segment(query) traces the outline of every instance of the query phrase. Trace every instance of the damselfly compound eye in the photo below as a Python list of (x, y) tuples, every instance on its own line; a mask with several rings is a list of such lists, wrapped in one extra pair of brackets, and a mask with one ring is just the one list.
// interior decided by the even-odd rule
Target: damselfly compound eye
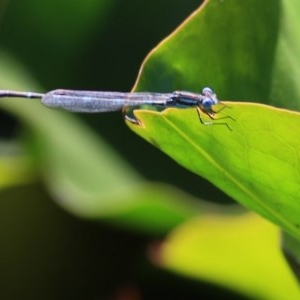
[(204, 87), (206, 88), (203, 88), (202, 93), (203, 95), (209, 97), (213, 95), (214, 93), (212, 89), (208, 87)]

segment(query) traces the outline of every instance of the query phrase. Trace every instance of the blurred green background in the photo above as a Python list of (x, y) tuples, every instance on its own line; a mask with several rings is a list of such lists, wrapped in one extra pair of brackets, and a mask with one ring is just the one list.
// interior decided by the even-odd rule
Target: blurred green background
[[(199, 1), (192, 0), (171, 2), (172, 1), (129, 1), (125, 3), (118, 1), (90, 0), (84, 3), (73, 1), (54, 2), (26, 0), (21, 3), (11, 0), (6, 6), (2, 4), (3, 9), (0, 40), (2, 48), (12, 54), (27, 68), (45, 91), (58, 88), (101, 90), (130, 91), (135, 81), (141, 63), (150, 50), (169, 34), (200, 5)], [(200, 192), (202, 197), (212, 200), (229, 201), (222, 193), (213, 188), (211, 184), (204, 181), (199, 181), (199, 177), (180, 167), (162, 153), (149, 145), (127, 129), (119, 112), (100, 115), (77, 115), (87, 123), (110, 144), (147, 179), (166, 182), (188, 191), (198, 197)], [(203, 87), (199, 78), (199, 90)], [(7, 130), (7, 126), (1, 126), (1, 130)]]
[[(149, 243), (161, 238), (160, 234), (147, 235), (109, 225), (103, 222), (96, 223), (77, 218), (66, 212), (54, 203), (43, 182), (36, 174), (24, 170), (22, 181), (29, 183), (1, 189), (0, 206), (0, 299), (165, 299), (166, 292), (173, 299), (196, 299), (209, 293), (211, 298), (226, 299), (235, 297), (230, 292), (202, 283), (192, 281), (159, 269), (150, 264), (146, 253)], [(140, 65), (148, 52), (177, 27), (201, 3), (197, 0), (167, 1), (111, 0), (89, 0), (85, 1), (69, 0), (21, 0), (9, 0), (0, 2), (0, 49), (3, 62), (13, 59), (24, 68), (44, 91), (58, 88), (129, 91), (134, 84)], [(231, 201), (209, 183), (192, 174), (175, 163), (165, 155), (138, 137), (127, 128), (119, 112), (100, 115), (78, 115), (96, 134), (100, 136), (146, 179), (171, 184), (195, 196), (224, 203)], [(13, 142), (26, 134), (23, 123), (6, 112), (0, 111), (1, 155), (20, 151)], [(1, 76), (5, 78), (3, 63), (0, 67)]]

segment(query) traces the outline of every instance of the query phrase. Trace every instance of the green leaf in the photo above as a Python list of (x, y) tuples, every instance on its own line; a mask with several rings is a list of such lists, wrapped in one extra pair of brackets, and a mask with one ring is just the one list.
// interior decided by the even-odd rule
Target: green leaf
[(284, 107), (299, 110), (300, 108), (300, 96), (299, 73), (300, 59), (299, 55), (300, 47), (300, 20), (297, 13), (300, 8), (300, 2), (296, 0), (286, 1), (280, 1), (280, 14), (279, 21), (280, 27), (278, 32), (278, 36), (276, 40), (276, 50), (274, 54), (274, 61), (272, 67), (272, 79), (270, 87), (270, 98), (272, 99), (272, 103)]
[[(144, 63), (134, 90), (155, 90), (160, 91), (182, 89), (200, 90), (200, 86), (213, 86), (221, 97), (240, 100), (244, 99), (284, 105), (288, 107), (299, 107), (300, 91), (298, 82), (299, 57), (297, 50), (300, 46), (299, 29), (293, 22), (299, 23), (294, 13), (299, 5), (298, 1), (284, 1), (280, 4), (276, 0), (238, 2), (234, 0), (223, 1), (211, 0), (206, 2), (189, 19), (153, 51)], [(232, 131), (224, 126), (201, 126), (195, 109), (186, 111), (175, 109), (168, 109), (162, 113), (136, 111), (136, 115), (143, 122), (143, 127), (130, 126), (133, 130), (165, 152), (185, 167), (210, 181), (236, 200), (271, 220), (298, 239), (300, 238), (299, 205), (300, 178), (299, 161), (299, 114), (291, 112), (254, 104), (228, 103), (229, 108), (223, 110), (216, 118), (231, 116), (236, 120), (226, 119), (217, 121), (213, 123), (228, 123)]]
[[(270, 101), (270, 86), (273, 77), (274, 55), (276, 48), (281, 9), (283, 5), (279, 5), (280, 0), (245, 0), (241, 2), (237, 0), (228, 0), (224, 1), (214, 0), (208, 0), (168, 37), (155, 48), (148, 56), (143, 64), (135, 86), (135, 90), (167, 91), (182, 90), (200, 91), (204, 86), (211, 86), (217, 93), (221, 99), (242, 100)], [(293, 101), (291, 97), (289, 101)]]
[[(236, 120), (214, 120), (212, 125), (203, 125), (199, 120), (196, 109), (168, 109), (163, 112), (135, 111), (136, 115), (144, 126), (128, 125), (136, 132), (168, 154), (180, 164), (210, 181), (229, 195), (249, 208), (254, 210), (278, 224), (296, 237), (300, 237), (300, 225), (299, 221), (300, 207), (298, 199), (300, 190), (299, 143), (300, 113), (279, 109), (257, 104), (226, 102), (227, 107), (216, 118), (229, 115)], [(227, 122), (231, 129), (224, 125), (223, 122)], [(209, 117), (205, 115), (206, 119), (211, 121)]]
[(171, 270), (195, 278), (215, 283), (246, 295), (251, 299), (293, 299), (299, 299), (300, 293), (298, 284), (291, 272), (279, 248), (280, 236), (278, 229), (270, 223), (254, 214), (248, 214), (235, 216), (216, 214), (208, 214), (204, 217), (191, 220), (173, 231), (161, 247), (158, 263)]

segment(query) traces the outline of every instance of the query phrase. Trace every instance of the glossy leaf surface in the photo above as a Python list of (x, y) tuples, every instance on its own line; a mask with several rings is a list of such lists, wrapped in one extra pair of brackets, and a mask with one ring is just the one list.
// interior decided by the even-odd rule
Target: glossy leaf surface
[[(228, 113), (234, 120), (228, 119), (214, 120), (212, 125), (205, 125), (201, 124), (195, 109), (167, 109), (162, 113), (142, 111), (136, 111), (136, 115), (143, 123), (143, 127), (131, 125), (132, 129), (156, 145), (182, 165), (212, 182), (235, 199), (243, 204), (275, 222), (294, 235), (299, 236), (299, 220), (300, 206), (297, 200), (300, 190), (299, 149), (298, 140), (300, 121), (300, 114), (285, 110), (276, 109), (271, 107), (257, 104), (226, 102), (227, 107), (217, 117), (224, 117)], [(204, 115), (207, 121), (211, 120), (208, 116)], [(231, 130), (223, 123), (224, 122), (230, 126)]]
[[(295, 54), (299, 39), (296, 27), (291, 25), (293, 20), (293, 9), (300, 5), (295, 2), (262, 1), (216, 1), (208, 1), (166, 40), (153, 51), (145, 61), (135, 89), (140, 90), (147, 88), (161, 90), (188, 88), (196, 90), (198, 85), (215, 87), (221, 98), (278, 103), (284, 103), (289, 107), (298, 107), (299, 94), (294, 80), (287, 80), (293, 72), (294, 78), (298, 78), (295, 68), (287, 69), (285, 63), (299, 65), (299, 56)], [(224, 125), (201, 126), (195, 110), (184, 110), (169, 109), (163, 113), (141, 111), (136, 114), (145, 127), (130, 126), (132, 129), (164, 151), (182, 165), (210, 181), (236, 200), (271, 220), (296, 237), (300, 238), (299, 213), (299, 146), (298, 142), (299, 114), (292, 112), (254, 104), (228, 103), (229, 108), (224, 109), (216, 118), (233, 117), (235, 121), (229, 119), (217, 120), (213, 123), (228, 123), (230, 130)], [(282, 85), (280, 79), (287, 75)]]

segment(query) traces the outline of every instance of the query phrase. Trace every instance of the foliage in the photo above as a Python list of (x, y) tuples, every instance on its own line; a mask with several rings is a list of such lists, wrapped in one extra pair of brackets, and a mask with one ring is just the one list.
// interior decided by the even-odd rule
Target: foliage
[[(110, 273), (110, 263), (120, 256), (124, 270), (136, 263), (136, 252), (140, 255), (140, 238), (132, 239), (137, 233), (142, 236), (143, 244), (168, 234), (158, 251), (150, 258), (159, 266), (187, 276), (208, 281), (252, 298), (280, 299), (288, 293), (293, 300), (299, 297), (298, 286), (279, 248), (279, 229), (251, 213), (242, 214), (234, 205), (226, 208), (209, 204), (178, 189), (182, 187), (204, 198), (225, 203), (228, 199), (204, 180), (187, 173), (128, 133), (116, 116), (80, 116), (95, 129), (92, 130), (77, 117), (61, 112), (48, 110), (37, 103), (6, 99), (1, 101), (1, 107), (14, 116), (20, 122), (17, 142), (1, 143), (1, 207), (8, 217), (2, 219), (3, 225), (2, 250), (7, 259), (3, 267), (6, 285), (2, 292), (3, 298), (12, 293), (11, 287), (18, 283), (20, 295), (15, 288), (15, 299), (33, 289), (35, 298), (45, 298), (49, 286), (59, 286), (60, 279), (70, 277), (68, 265), (72, 267), (74, 276), (59, 289), (59, 296), (74, 298), (78, 293), (74, 280), (89, 288), (84, 297), (95, 297), (96, 290), (104, 297), (105, 279), (100, 293), (98, 287), (98, 276), (117, 278), (121, 268), (117, 265)], [(297, 1), (263, 1), (211, 0), (206, 2), (176, 30), (150, 53), (142, 65), (134, 90), (165, 91), (184, 89), (196, 91), (207, 85), (215, 89), (222, 99), (255, 101), (293, 109), (299, 108), (299, 88), (297, 84), (298, 48)], [(169, 109), (162, 112), (139, 110), (134, 113), (143, 122), (144, 128), (128, 124), (134, 131), (161, 149), (182, 165), (208, 180), (236, 200), (279, 225), (297, 240), (299, 236), (297, 195), (298, 187), (297, 125), (299, 121), (298, 113), (257, 104), (230, 102), (218, 117), (230, 115), (235, 119), (227, 120), (231, 130), (223, 125), (202, 126), (194, 109)], [(122, 23), (118, 17), (126, 15), (126, 21), (130, 20), (129, 14), (124, 14), (122, 1), (66, 1), (62, 6), (58, 0), (47, 3), (26, 0), (20, 4), (12, 0), (4, 18), (1, 39), (2, 43), (0, 80), (2, 89), (39, 89), (31, 73), (47, 88), (67, 87), (91, 89), (124, 89), (131, 81), (126, 64), (131, 67), (144, 55), (135, 55), (136, 43), (143, 44), (141, 39), (150, 40), (144, 24), (139, 35), (129, 40), (130, 26), (127, 33), (117, 24), (114, 32), (107, 23), (111, 14)], [(67, 211), (81, 218), (102, 222), (95, 230), (88, 221), (74, 226), (69, 215), (62, 215), (46, 201), (49, 196)], [(125, 7), (133, 12), (132, 16), (151, 16), (151, 20), (135, 19), (134, 28), (139, 28), (137, 21), (153, 27), (152, 16), (143, 5), (138, 15), (139, 2), (127, 2)], [(88, 246), (91, 242), (84, 237), (95, 231), (94, 239), (99, 240), (98, 234), (107, 229), (107, 237), (102, 239), (107, 249), (98, 244), (95, 253)], [(144, 178), (126, 161), (102, 140), (97, 132), (119, 147), (124, 157), (143, 173)], [(35, 268), (28, 268), (27, 262), (36, 251), (56, 254), (36, 259)], [(22, 243), (6, 239), (24, 223), (27, 233), (19, 235)], [(120, 287), (129, 275), (123, 270), (113, 289), (125, 293), (129, 291)], [(144, 267), (133, 280), (134, 292), (138, 288), (148, 295), (139, 279), (145, 271)], [(175, 3), (166, 3), (152, 6), (156, 13), (166, 5), (171, 19)], [(8, 269), (21, 267), (31, 271), (8, 276)], [(172, 185), (144, 180), (153, 173), (157, 174), (156, 181), (164, 179)], [(18, 151), (4, 153), (5, 144), (13, 144)], [(81, 237), (74, 248), (74, 240), (66, 228)], [(90, 283), (83, 283), (78, 271), (88, 275)], [(38, 276), (44, 265), (50, 270), (49, 275)], [(38, 18), (24, 18), (24, 10), (34, 14)], [(26, 258), (18, 266), (13, 263), (21, 255)], [(53, 24), (53, 16), (58, 11), (62, 13), (59, 19)], [(86, 264), (105, 270), (101, 275)], [(45, 184), (46, 190), (36, 184), (37, 177)], [(122, 229), (105, 228), (105, 222)], [(16, 58), (29, 68), (30, 72), (21, 67)], [(118, 76), (129, 81), (118, 84)], [(257, 270), (267, 273), (258, 279)], [(29, 227), (25, 225), (29, 220), (37, 220)], [(178, 296), (177, 285), (171, 284), (173, 290)], [(26, 30), (18, 24), (25, 19)], [(169, 23), (165, 33), (176, 25)], [(23, 286), (19, 285), (25, 278), (28, 283)], [(118, 249), (117, 255), (108, 249)], [(87, 80), (80, 83), (78, 76)], [(44, 263), (57, 260), (58, 264)], [(120, 49), (116, 55), (111, 49)], [(83, 255), (87, 259), (80, 265)], [(125, 239), (120, 246), (120, 236)], [(72, 260), (73, 248), (77, 249)], [(119, 7), (119, 15), (114, 12)], [(118, 31), (120, 39), (115, 38)]]

